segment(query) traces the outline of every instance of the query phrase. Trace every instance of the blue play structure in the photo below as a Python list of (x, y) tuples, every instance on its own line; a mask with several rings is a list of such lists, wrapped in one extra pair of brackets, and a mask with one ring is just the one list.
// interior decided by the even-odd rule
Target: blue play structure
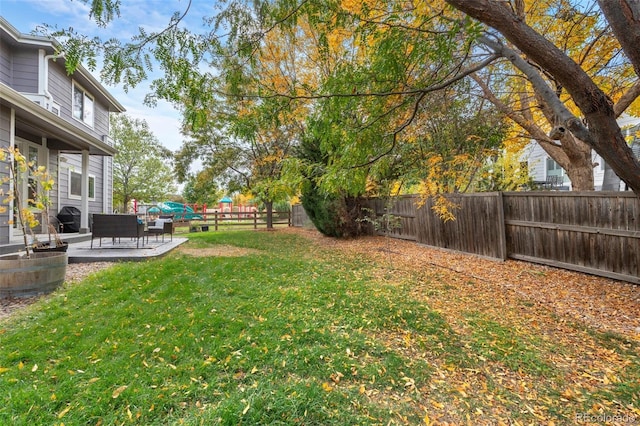
[(174, 219), (199, 220), (203, 220), (202, 214), (195, 214), (193, 208), (187, 205), (180, 203), (167, 201), (159, 203), (155, 206), (148, 209), (148, 213), (152, 214), (173, 215)]

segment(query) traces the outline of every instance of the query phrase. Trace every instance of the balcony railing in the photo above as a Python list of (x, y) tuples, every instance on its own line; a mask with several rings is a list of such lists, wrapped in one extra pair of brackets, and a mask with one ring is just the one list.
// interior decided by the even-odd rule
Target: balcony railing
[(50, 98), (43, 94), (22, 93), (25, 97), (56, 115), (60, 117), (61, 106), (57, 103), (51, 100)]

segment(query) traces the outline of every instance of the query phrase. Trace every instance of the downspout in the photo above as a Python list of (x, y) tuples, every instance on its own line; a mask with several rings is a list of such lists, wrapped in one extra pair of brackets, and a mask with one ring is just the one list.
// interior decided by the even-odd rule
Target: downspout
[(57, 54), (45, 55), (43, 59), (43, 79), (41, 82), (42, 86), (41, 91), (52, 104), (54, 101), (53, 97), (48, 89), (49, 71), (48, 63), (49, 65), (49, 60), (53, 59), (64, 58), (64, 51)]

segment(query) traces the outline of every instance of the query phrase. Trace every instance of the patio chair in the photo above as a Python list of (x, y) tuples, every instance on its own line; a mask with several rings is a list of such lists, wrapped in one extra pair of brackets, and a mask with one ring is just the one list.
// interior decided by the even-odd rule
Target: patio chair
[(157, 240), (159, 235), (163, 236), (162, 237), (162, 242), (164, 242), (164, 235), (169, 234), (172, 242), (173, 228), (173, 223), (172, 219), (160, 218), (154, 221), (148, 222), (147, 231), (147, 243), (148, 241), (149, 235), (155, 235)]

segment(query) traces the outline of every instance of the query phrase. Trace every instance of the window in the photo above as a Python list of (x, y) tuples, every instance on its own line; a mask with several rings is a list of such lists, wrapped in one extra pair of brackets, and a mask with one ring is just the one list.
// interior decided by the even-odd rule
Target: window
[[(69, 172), (69, 199), (81, 199), (82, 174), (70, 169)], [(88, 187), (88, 196), (90, 200), (95, 200), (95, 177), (89, 174)]]
[(73, 112), (73, 117), (81, 121), (87, 125), (93, 127), (94, 113), (94, 99), (81, 88), (81, 87), (74, 83), (73, 86), (73, 104), (72, 108)]
[(547, 158), (547, 176), (563, 176), (564, 174), (564, 169), (555, 161), (551, 158)]
[(546, 165), (547, 166), (546, 177), (547, 184), (551, 186), (551, 188), (558, 186), (562, 186), (564, 183), (564, 170), (556, 161), (551, 158), (547, 158)]

